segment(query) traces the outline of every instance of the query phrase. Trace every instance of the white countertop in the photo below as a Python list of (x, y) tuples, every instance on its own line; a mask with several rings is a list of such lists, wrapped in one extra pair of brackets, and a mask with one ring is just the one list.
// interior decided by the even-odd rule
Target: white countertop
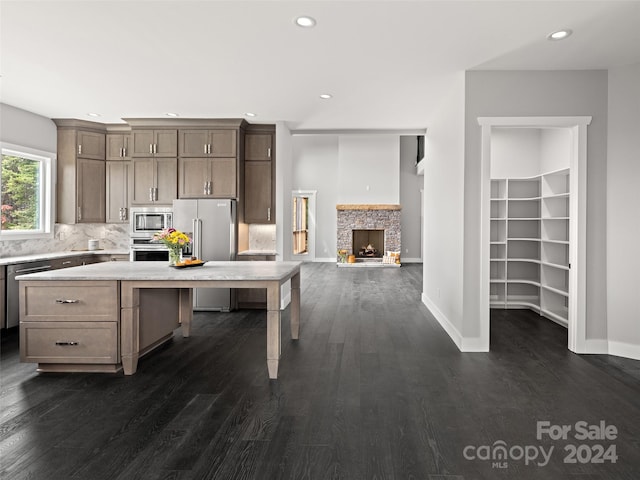
[(70, 250), (68, 251), (52, 252), (31, 254), (27, 255), (6, 257), (0, 257), (0, 266), (4, 265), (8, 265), (34, 261), (46, 260), (58, 258), (92, 255), (129, 255), (129, 250)]
[(152, 261), (148, 262), (105, 262), (57, 270), (53, 270), (18, 276), (17, 280), (82, 280), (86, 281), (99, 280), (145, 281), (214, 280), (240, 281), (245, 280), (282, 280), (290, 277), (299, 270), (301, 263), (292, 261), (284, 262), (265, 261), (243, 262), (208, 262), (201, 267), (179, 268), (174, 268), (163, 262)]

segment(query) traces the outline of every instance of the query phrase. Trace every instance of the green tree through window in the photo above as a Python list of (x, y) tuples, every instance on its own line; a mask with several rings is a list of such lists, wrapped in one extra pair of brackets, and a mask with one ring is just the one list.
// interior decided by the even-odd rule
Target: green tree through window
[(41, 200), (41, 161), (10, 155), (2, 154), (2, 167), (0, 176), (1, 196), (1, 230), (24, 230), (29, 231), (41, 229), (41, 214), (40, 210)]

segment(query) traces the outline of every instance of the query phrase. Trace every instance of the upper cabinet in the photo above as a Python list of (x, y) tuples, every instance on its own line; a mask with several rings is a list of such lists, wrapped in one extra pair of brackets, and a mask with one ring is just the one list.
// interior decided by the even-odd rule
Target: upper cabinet
[(132, 157), (177, 157), (177, 129), (137, 129), (135, 127), (132, 131)]
[(132, 170), (131, 174), (132, 190), (131, 203), (138, 205), (170, 205), (177, 196), (177, 159), (173, 158), (134, 158), (132, 162)]
[(77, 158), (82, 158), (98, 160), (105, 160), (105, 133), (78, 129), (76, 132), (76, 138)]
[(275, 189), (274, 185), (275, 171), (274, 146), (275, 132), (275, 125), (249, 125), (245, 134), (244, 151), (245, 155), (244, 168), (244, 222), (248, 223), (271, 224), (275, 223)]
[(197, 157), (216, 157), (225, 158), (236, 157), (237, 153), (237, 129), (220, 130), (214, 129), (209, 130), (201, 129), (181, 129), (178, 136), (179, 142), (179, 156), (192, 158)]
[(105, 127), (101, 124), (79, 120), (57, 119), (54, 121), (58, 127), (57, 138), (57, 181), (56, 186), (57, 212), (56, 223), (70, 224), (81, 223), (104, 223), (106, 210), (105, 199), (106, 178), (105, 161)]
[(111, 161), (122, 161), (131, 159), (131, 147), (132, 139), (130, 133), (117, 133), (107, 132), (106, 139), (106, 160)]
[(272, 157), (273, 141), (273, 133), (256, 133), (250, 130), (245, 137), (245, 160), (266, 161), (271, 161)]

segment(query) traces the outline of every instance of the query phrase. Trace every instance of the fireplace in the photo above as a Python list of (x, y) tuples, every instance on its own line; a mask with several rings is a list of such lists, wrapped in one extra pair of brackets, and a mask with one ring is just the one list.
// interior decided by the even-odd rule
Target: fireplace
[(338, 266), (350, 265), (346, 259), (352, 254), (356, 261), (351, 265), (372, 266), (393, 264), (399, 266), (399, 259), (401, 248), (401, 206), (394, 204), (338, 204), (337, 209), (337, 238)]
[(353, 243), (352, 250), (356, 258), (382, 258), (384, 254), (384, 230), (380, 229), (355, 229), (352, 231)]

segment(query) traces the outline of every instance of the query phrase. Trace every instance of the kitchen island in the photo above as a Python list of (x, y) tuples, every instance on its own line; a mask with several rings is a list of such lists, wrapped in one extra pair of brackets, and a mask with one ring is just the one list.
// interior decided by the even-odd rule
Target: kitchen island
[(267, 292), (267, 363), (269, 378), (276, 379), (281, 351), (281, 286), (291, 280), (291, 337), (296, 340), (299, 335), (300, 305), (300, 262), (257, 262), (209, 262), (202, 266), (187, 268), (173, 268), (162, 262), (111, 262), (37, 273), (17, 277), (20, 282), (20, 342), (21, 360), (25, 362), (37, 362), (39, 371), (75, 371), (114, 372), (123, 369), (125, 376), (136, 373), (139, 358), (172, 338), (174, 329), (181, 326), (183, 337), (189, 337), (193, 310), (192, 289), (197, 287), (214, 288), (265, 288)]

